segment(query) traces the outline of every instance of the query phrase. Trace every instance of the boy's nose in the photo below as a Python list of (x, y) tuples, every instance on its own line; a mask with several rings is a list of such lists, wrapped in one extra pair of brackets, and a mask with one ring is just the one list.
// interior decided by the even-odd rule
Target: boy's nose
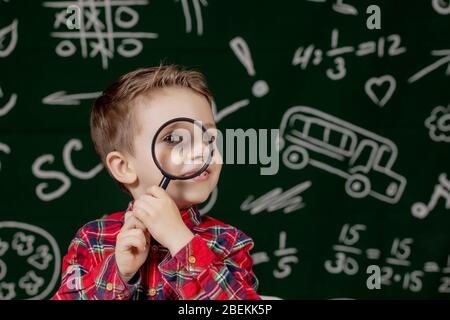
[(202, 163), (205, 161), (204, 150), (205, 148), (201, 146), (197, 146), (199, 147), (194, 147), (191, 154), (192, 155), (191, 158), (192, 162), (196, 164)]

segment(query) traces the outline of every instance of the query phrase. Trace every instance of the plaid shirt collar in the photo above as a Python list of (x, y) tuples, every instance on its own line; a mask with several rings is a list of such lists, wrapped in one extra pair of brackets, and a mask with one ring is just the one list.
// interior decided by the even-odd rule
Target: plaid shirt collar
[[(194, 227), (199, 225), (201, 221), (201, 215), (197, 207), (197, 205), (193, 205), (185, 209), (181, 209), (179, 210), (182, 218), (184, 222), (189, 229), (191, 229)], [(133, 200), (131, 201), (130, 201), (127, 208), (125, 212), (130, 211), (133, 209), (134, 200)]]

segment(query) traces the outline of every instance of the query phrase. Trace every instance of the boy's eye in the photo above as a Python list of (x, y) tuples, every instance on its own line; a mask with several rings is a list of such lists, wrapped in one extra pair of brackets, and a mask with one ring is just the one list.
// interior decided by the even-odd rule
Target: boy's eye
[(179, 135), (173, 134), (169, 134), (163, 138), (163, 141), (169, 144), (177, 144), (183, 141), (183, 137)]
[(211, 136), (209, 141), (207, 142), (210, 144), (214, 142), (216, 138), (215, 136)]

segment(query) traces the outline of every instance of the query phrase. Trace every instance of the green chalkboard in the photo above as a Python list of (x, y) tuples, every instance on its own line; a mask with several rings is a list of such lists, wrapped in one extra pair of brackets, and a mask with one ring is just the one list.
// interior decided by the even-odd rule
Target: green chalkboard
[[(214, 110), (219, 129), (279, 129), (279, 170), (273, 175), (261, 175), (261, 163), (224, 165), (219, 184), (206, 203), (200, 205), (202, 211), (241, 229), (254, 239), (254, 270), (260, 282), (259, 294), (283, 299), (442, 298), (450, 298), (450, 82), (450, 8), (447, 1), (380, 1), (328, 0), (268, 1), (202, 0), (62, 1), (0, 0), (0, 299), (50, 298), (59, 285), (61, 261), (76, 230), (88, 221), (125, 209), (130, 199), (116, 186), (100, 163), (89, 137), (89, 115), (93, 100), (105, 87), (120, 75), (140, 67), (158, 65), (161, 60), (203, 70), (214, 95)], [(82, 19), (80, 29), (69, 29), (67, 7), (77, 5)], [(379, 6), (380, 28), (371, 30), (370, 17), (378, 11), (367, 10), (370, 5)], [(378, 269), (381, 273), (380, 289), (367, 286), (376, 282), (367, 281)]]

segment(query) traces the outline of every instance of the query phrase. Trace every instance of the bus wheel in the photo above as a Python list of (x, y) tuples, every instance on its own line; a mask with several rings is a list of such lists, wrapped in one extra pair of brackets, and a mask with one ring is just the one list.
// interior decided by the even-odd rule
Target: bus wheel
[(371, 189), (371, 185), (369, 179), (365, 176), (361, 174), (355, 174), (350, 176), (347, 180), (345, 184), (345, 188), (348, 195), (355, 198), (362, 198), (366, 197), (369, 193)]
[(309, 158), (308, 152), (303, 148), (295, 145), (290, 145), (283, 153), (282, 158), (283, 162), (288, 168), (296, 170), (302, 169), (308, 164)]

